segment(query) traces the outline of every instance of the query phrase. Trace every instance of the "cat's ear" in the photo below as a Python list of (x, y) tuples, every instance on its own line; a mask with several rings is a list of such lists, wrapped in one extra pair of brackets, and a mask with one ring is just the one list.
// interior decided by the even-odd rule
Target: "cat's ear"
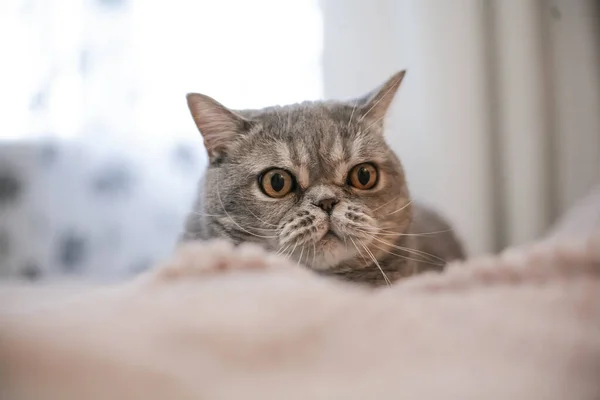
[(205, 147), (211, 159), (217, 158), (223, 155), (230, 144), (235, 140), (237, 136), (248, 130), (250, 126), (250, 122), (210, 97), (202, 94), (190, 93), (187, 96), (187, 103), (195, 123), (204, 139)]
[(402, 70), (391, 77), (382, 85), (359, 100), (359, 104), (361, 104), (361, 119), (370, 119), (374, 121), (382, 121), (384, 118), (404, 77), (406, 73), (406, 70)]

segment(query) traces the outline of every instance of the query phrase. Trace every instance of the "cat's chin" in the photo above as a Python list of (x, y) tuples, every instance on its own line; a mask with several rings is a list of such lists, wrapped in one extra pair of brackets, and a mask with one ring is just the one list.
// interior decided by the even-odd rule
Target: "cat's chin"
[(315, 249), (317, 253), (314, 262), (310, 262), (307, 266), (312, 269), (320, 271), (326, 271), (338, 265), (344, 261), (355, 256), (354, 248), (348, 247), (344, 241), (334, 231), (328, 231), (315, 244)]

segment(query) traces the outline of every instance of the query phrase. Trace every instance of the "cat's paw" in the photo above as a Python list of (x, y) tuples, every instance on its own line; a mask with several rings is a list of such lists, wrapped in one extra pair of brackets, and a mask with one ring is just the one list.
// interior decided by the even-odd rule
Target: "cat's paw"
[(204, 242), (191, 242), (182, 244), (176, 251), (171, 260), (164, 264), (155, 271), (155, 278), (159, 280), (171, 280), (186, 277), (220, 273), (233, 270), (253, 270), (264, 269), (284, 264), (282, 259), (253, 244), (242, 244), (236, 247), (229, 242), (222, 240), (213, 240)]

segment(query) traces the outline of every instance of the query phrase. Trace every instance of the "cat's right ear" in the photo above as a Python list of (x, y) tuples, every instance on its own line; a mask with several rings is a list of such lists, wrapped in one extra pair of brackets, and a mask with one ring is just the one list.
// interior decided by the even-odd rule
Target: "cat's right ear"
[(406, 70), (402, 70), (392, 76), (381, 86), (368, 94), (358, 101), (358, 104), (361, 104), (361, 119), (368, 119), (381, 124), (388, 111), (397, 91), (401, 84), (406, 73)]
[(223, 156), (229, 146), (236, 138), (236, 137), (249, 129), (250, 122), (210, 97), (202, 94), (190, 93), (187, 96), (187, 103), (195, 123), (203, 137), (205, 146), (211, 160)]

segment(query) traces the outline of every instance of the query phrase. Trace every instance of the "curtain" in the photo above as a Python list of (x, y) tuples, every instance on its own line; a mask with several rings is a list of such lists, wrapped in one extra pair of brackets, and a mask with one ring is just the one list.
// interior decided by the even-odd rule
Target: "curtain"
[(491, 252), (540, 237), (562, 212), (600, 180), (600, 4), (594, 0), (378, 0), (367, 2), (356, 0), (321, 0), (324, 17), (324, 79), (325, 97), (350, 97), (370, 90), (398, 69), (406, 68), (408, 72), (388, 121), (388, 141), (398, 153), (406, 168), (410, 187), (414, 197), (439, 209), (451, 220), (472, 254)]

